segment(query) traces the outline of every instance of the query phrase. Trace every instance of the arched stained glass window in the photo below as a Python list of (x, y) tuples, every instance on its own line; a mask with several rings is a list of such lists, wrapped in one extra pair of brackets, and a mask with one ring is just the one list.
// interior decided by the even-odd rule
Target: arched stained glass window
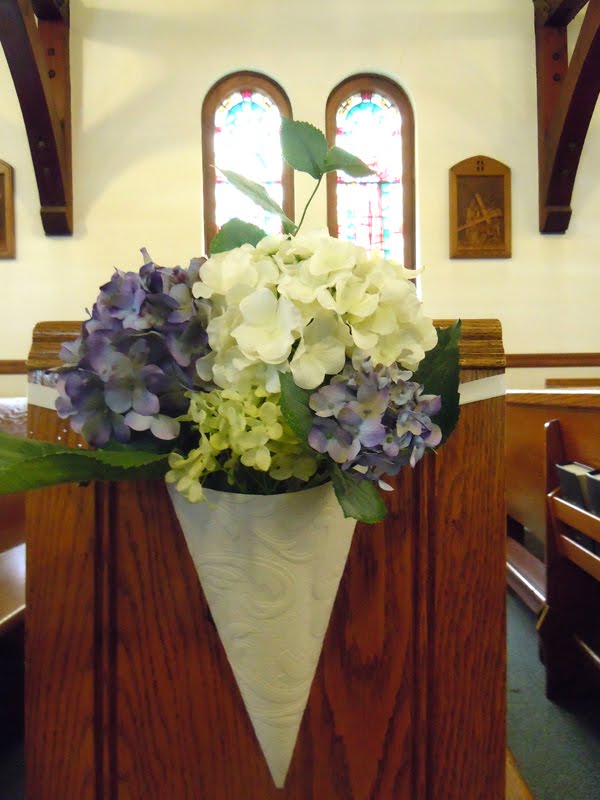
[(219, 228), (229, 219), (236, 217), (255, 224), (270, 233), (282, 230), (279, 217), (264, 211), (232, 186), (218, 170), (227, 169), (239, 173), (264, 186), (268, 193), (281, 205), (288, 216), (293, 219), (293, 186), (291, 169), (283, 162), (279, 137), (282, 116), (291, 117), (291, 106), (282, 88), (266, 77), (255, 73), (243, 72), (228, 76), (213, 86), (206, 96), (203, 106), (203, 150), (205, 249), (207, 249)]
[(386, 78), (374, 75), (359, 75), (345, 81), (335, 88), (328, 99), (326, 117), (328, 140), (359, 157), (375, 170), (375, 174), (361, 178), (353, 178), (340, 171), (328, 177), (328, 222), (331, 235), (351, 240), (369, 250), (377, 249), (390, 258), (401, 261), (409, 268), (414, 267), (414, 128), (412, 110), (407, 97), (399, 86)]

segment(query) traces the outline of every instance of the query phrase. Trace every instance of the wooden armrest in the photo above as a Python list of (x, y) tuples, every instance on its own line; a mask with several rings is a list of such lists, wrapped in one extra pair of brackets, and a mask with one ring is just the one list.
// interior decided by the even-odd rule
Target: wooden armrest
[(21, 544), (0, 554), (0, 635), (7, 631), (23, 618), (25, 609), (25, 544)]

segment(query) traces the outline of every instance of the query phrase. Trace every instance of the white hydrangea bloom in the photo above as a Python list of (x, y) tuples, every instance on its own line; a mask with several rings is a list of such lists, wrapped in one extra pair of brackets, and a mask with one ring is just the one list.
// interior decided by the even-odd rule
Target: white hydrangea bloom
[(264, 237), (256, 246), (247, 245), (210, 257), (201, 268), (201, 281), (194, 286), (194, 296), (210, 298), (212, 311), (207, 330), (212, 353), (198, 363), (203, 379), (212, 379), (219, 387), (262, 387), (265, 394), (279, 392), (279, 373), (291, 371), (296, 383), (303, 388), (317, 388), (328, 375), (338, 374), (347, 359), (357, 355), (387, 366), (397, 362), (404, 368), (415, 370), (426, 352), (435, 346), (437, 335), (431, 319), (424, 315), (413, 281), (416, 273), (350, 242), (330, 237), (325, 230), (291, 237), (281, 234)]
[(290, 364), (292, 375), (296, 384), (305, 389), (314, 389), (321, 385), (327, 375), (333, 375), (338, 373), (343, 369), (346, 359), (346, 350), (352, 341), (346, 325), (333, 314), (318, 316), (306, 327)]
[(276, 297), (270, 289), (261, 287), (243, 299), (239, 306), (243, 321), (232, 330), (232, 336), (236, 341), (240, 350), (248, 359), (273, 364), (280, 364), (289, 357), (293, 343), (301, 327), (301, 316), (295, 305), (285, 297)]

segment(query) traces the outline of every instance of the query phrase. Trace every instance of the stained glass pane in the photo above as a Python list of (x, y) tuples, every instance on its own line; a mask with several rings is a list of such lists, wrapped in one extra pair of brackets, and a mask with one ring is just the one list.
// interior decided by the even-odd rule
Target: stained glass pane
[(375, 174), (364, 178), (352, 178), (341, 171), (337, 173), (338, 237), (352, 240), (369, 250), (378, 249), (387, 257), (402, 261), (404, 253), (403, 218), (401, 117), (398, 107), (386, 98), (376, 92), (364, 92), (351, 95), (339, 108), (336, 115), (336, 144), (359, 157), (375, 170)]
[[(233, 170), (256, 182), (263, 184), (271, 196), (281, 205), (283, 200), (282, 174), (283, 164), (280, 143), (280, 133), (281, 119), (278, 107), (270, 98), (258, 91), (235, 92), (227, 96), (215, 112), (214, 146), (216, 167)], [(262, 227), (269, 233), (280, 232), (282, 223), (278, 217), (261, 209), (237, 190), (217, 171), (215, 192), (217, 229), (234, 216)]]

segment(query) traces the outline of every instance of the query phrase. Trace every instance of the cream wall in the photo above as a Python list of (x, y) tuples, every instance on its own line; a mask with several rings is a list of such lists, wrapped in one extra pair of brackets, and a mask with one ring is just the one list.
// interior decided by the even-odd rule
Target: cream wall
[[(399, 81), (413, 101), (416, 123), (419, 236), (425, 306), (433, 317), (497, 317), (502, 321), (507, 352), (600, 350), (597, 308), (600, 291), (600, 180), (600, 115), (597, 108), (586, 142), (573, 195), (573, 219), (565, 236), (543, 236), (538, 233), (535, 65), (532, 6), (522, 0), (421, 0), (417, 3), (400, 0), (305, 0), (300, 4), (271, 0), (203, 0), (71, 0), (71, 55), (75, 218), (74, 237), (53, 239), (44, 236), (39, 215), (39, 198), (19, 106), (4, 56), (0, 54), (0, 158), (14, 165), (16, 182), (17, 259), (0, 262), (0, 358), (26, 358), (33, 326), (40, 319), (80, 319), (115, 266), (132, 269), (140, 265), (139, 247), (146, 246), (156, 262), (167, 265), (182, 264), (203, 251), (202, 224), (200, 110), (205, 93), (218, 77), (246, 67), (271, 75), (286, 89), (296, 118), (324, 127), (324, 106), (329, 91), (346, 76), (359, 71), (378, 71)], [(449, 260), (448, 255), (448, 168), (455, 163), (479, 152), (504, 162), (512, 168), (513, 256), (510, 260)], [(325, 224), (325, 195), (322, 191), (307, 222), (315, 227)], [(0, 394), (22, 393), (22, 380), (0, 377)], [(296, 181), (298, 207), (309, 196), (310, 181)]]

